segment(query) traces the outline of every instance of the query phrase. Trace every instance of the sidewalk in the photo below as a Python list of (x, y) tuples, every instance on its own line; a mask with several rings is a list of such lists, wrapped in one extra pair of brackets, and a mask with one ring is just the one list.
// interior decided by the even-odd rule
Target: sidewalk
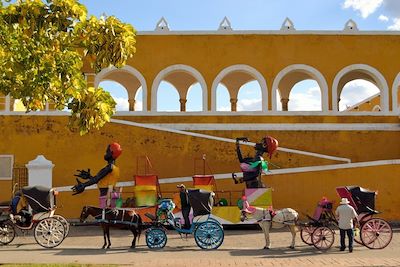
[(272, 249), (268, 250), (261, 249), (264, 245), (263, 233), (257, 230), (226, 230), (224, 243), (219, 249), (210, 251), (202, 250), (196, 246), (194, 239), (190, 236), (187, 240), (183, 240), (175, 233), (169, 230), (167, 246), (162, 250), (149, 250), (145, 244), (145, 236), (143, 232), (137, 249), (129, 249), (132, 237), (129, 231), (111, 229), (111, 237), (112, 247), (108, 250), (99, 249), (103, 243), (102, 230), (98, 227), (72, 227), (70, 236), (66, 238), (60, 246), (54, 249), (45, 249), (36, 244), (33, 236), (17, 237), (10, 245), (0, 247), (0, 263), (70, 263), (93, 264), (111, 264), (137, 266), (143, 267), (164, 266), (178, 267), (183, 266), (205, 267), (222, 266), (400, 266), (400, 233), (395, 231), (391, 244), (383, 250), (371, 250), (357, 245), (352, 253), (340, 252), (338, 246), (339, 237), (337, 234), (334, 247), (324, 253), (303, 243), (298, 235), (296, 241), (296, 249), (292, 250), (288, 248), (291, 236), (289, 232), (271, 232)]

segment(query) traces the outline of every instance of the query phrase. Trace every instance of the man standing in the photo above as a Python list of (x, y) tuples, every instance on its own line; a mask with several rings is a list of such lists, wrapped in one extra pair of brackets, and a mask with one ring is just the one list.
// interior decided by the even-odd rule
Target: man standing
[(346, 233), (349, 239), (349, 252), (351, 253), (353, 250), (353, 243), (354, 237), (353, 226), (353, 220), (356, 220), (357, 216), (355, 209), (351, 206), (349, 205), (350, 201), (346, 198), (342, 198), (340, 204), (337, 208), (336, 210), (336, 214), (338, 221), (340, 232), (340, 245), (341, 243), (340, 251), (344, 251), (346, 247), (345, 242), (345, 237)]
[(180, 184), (176, 187), (179, 188), (180, 192), (181, 209), (184, 220), (184, 229), (189, 229), (190, 227), (190, 222), (189, 215), (191, 207), (190, 203), (189, 202), (188, 192), (184, 184)]

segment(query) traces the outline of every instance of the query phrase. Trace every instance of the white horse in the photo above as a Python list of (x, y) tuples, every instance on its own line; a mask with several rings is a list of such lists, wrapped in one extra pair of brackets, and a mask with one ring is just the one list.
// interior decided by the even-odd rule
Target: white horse
[(296, 229), (296, 225), (298, 218), (298, 213), (294, 210), (290, 208), (286, 208), (279, 210), (274, 211), (257, 207), (250, 207), (247, 201), (244, 201), (242, 212), (241, 221), (248, 219), (255, 219), (259, 224), (263, 231), (265, 237), (266, 243), (264, 249), (270, 249), (271, 245), (269, 236), (269, 232), (271, 228), (275, 229), (279, 229), (288, 226), (289, 229), (292, 235), (292, 240), (291, 244), (289, 248), (294, 249), (295, 245)]

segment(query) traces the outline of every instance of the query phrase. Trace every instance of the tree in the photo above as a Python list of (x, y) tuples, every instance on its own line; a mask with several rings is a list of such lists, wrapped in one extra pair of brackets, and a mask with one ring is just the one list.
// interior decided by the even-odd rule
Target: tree
[(81, 135), (92, 129), (98, 129), (108, 122), (115, 109), (116, 104), (109, 93), (100, 88), (89, 87), (82, 72), (84, 59), (89, 60), (95, 73), (108, 66), (122, 67), (136, 51), (135, 45), (136, 41), (134, 28), (129, 24), (123, 23), (113, 16), (97, 18), (92, 16), (87, 20), (87, 9), (76, 0), (18, 0), (13, 3), (5, 3), (10, 1), (0, 0), (0, 93), (21, 100), (29, 112), (34, 110), (43, 109), (48, 101), (54, 102), (56, 109), (61, 110), (67, 107), (71, 112), (69, 126), (73, 129), (78, 129)]

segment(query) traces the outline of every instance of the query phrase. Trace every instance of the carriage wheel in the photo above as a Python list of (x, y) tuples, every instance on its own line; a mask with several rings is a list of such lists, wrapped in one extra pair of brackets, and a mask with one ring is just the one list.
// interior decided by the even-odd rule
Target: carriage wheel
[(63, 216), (59, 215), (53, 215), (53, 218), (55, 218), (59, 220), (63, 225), (65, 229), (64, 238), (68, 236), (70, 228), (70, 224), (69, 223)]
[(317, 227), (312, 234), (312, 240), (314, 247), (320, 250), (326, 250), (330, 248), (333, 244), (335, 239), (334, 236), (334, 231), (327, 227), (323, 226), (321, 227)]
[(10, 221), (0, 222), (0, 244), (5, 245), (9, 244), (10, 243), (14, 240), (16, 233), (15, 229), (13, 225)]
[(367, 247), (371, 249), (382, 249), (386, 247), (391, 241), (393, 234), (391, 226), (384, 220), (379, 218), (371, 218), (362, 225), (360, 232), (361, 240), (363, 244)]
[(313, 226), (304, 226), (306, 227), (302, 227), (300, 233), (301, 238), (304, 243), (311, 246), (313, 245), (312, 238), (312, 234), (315, 229), (315, 227)]
[(65, 229), (63, 223), (59, 220), (53, 217), (51, 217), (40, 220), (34, 229), (34, 236), (37, 243), (42, 246), (46, 248), (52, 248), (56, 247), (62, 243), (65, 237)]
[(223, 243), (224, 237), (224, 233), (223, 229), (219, 223), (211, 220), (202, 223), (197, 227), (194, 233), (194, 236), (196, 243), (200, 248), (205, 249), (216, 249)]
[(151, 228), (147, 231), (146, 232), (146, 242), (147, 246), (151, 249), (159, 249), (164, 248), (167, 242), (167, 236), (164, 230), (160, 228)]

